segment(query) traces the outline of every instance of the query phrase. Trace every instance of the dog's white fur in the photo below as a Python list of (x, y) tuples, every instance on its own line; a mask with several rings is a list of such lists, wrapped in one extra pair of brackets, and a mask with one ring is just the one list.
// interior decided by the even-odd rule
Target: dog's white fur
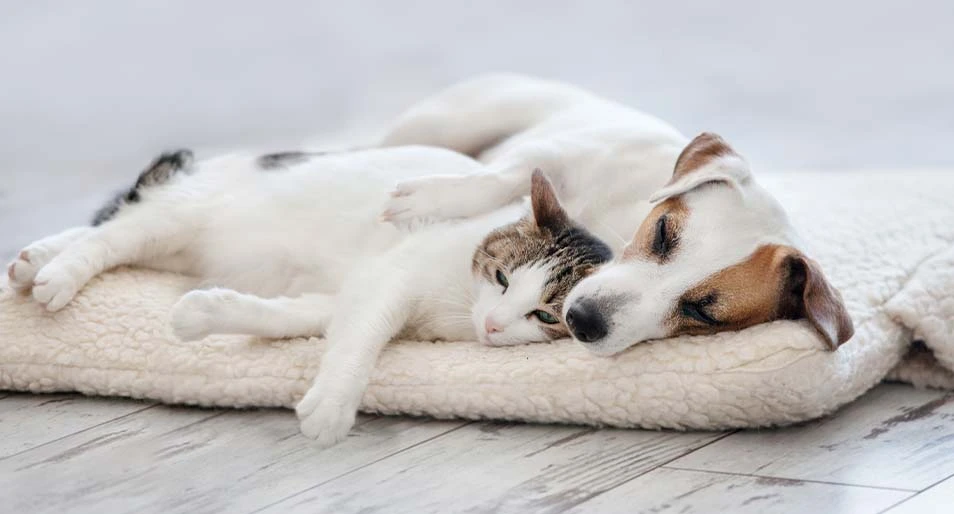
[(577, 285), (564, 303), (564, 314), (582, 299), (627, 298), (613, 312), (608, 336), (586, 347), (597, 354), (610, 355), (641, 341), (664, 337), (670, 332), (666, 320), (682, 293), (701, 280), (749, 256), (760, 245), (772, 243), (793, 246), (796, 242), (782, 207), (753, 180), (747, 163), (735, 153), (721, 155), (687, 177), (670, 183), (676, 162), (689, 140), (662, 120), (562, 84), (512, 75), (495, 75), (464, 82), (409, 110), (385, 139), (385, 144), (432, 144), (478, 155), (490, 173), (465, 177), (447, 175), (417, 178), (400, 183), (386, 215), (405, 222), (419, 217), (464, 218), (489, 212), (526, 194), (529, 174), (535, 167), (547, 171), (570, 215), (608, 242), (618, 257), (655, 203), (680, 195), (692, 214), (679, 236), (682, 249), (673, 261), (662, 264), (640, 259), (617, 259)]

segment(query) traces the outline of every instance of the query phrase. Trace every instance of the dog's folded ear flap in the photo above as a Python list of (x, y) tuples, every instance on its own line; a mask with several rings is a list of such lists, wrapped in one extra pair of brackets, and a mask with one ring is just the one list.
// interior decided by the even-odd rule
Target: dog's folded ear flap
[(721, 182), (733, 187), (739, 187), (751, 177), (749, 167), (745, 160), (736, 152), (717, 134), (705, 132), (697, 136), (686, 146), (677, 159), (672, 177), (669, 182), (650, 197), (650, 202), (656, 202), (685, 193), (705, 184)]
[(797, 319), (806, 318), (824, 339), (829, 349), (833, 351), (851, 338), (854, 333), (854, 327), (840, 294), (827, 280), (818, 263), (793, 248), (782, 262), (784, 275), (781, 311), (782, 317)]
[(540, 169), (535, 169), (532, 175), (531, 190), (531, 202), (534, 221), (538, 227), (557, 232), (569, 224), (569, 217), (560, 203), (553, 185)]

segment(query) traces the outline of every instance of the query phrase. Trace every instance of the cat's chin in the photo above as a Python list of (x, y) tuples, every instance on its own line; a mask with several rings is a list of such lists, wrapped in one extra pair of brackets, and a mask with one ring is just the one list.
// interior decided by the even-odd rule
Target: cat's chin
[(488, 334), (484, 333), (478, 336), (478, 340), (481, 345), (484, 346), (492, 347), (509, 346), (509, 344), (502, 342), (495, 342)]

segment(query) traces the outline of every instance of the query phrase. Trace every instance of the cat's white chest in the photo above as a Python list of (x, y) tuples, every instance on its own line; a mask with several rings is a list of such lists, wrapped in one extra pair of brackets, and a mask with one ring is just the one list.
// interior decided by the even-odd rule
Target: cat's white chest
[(437, 309), (417, 312), (415, 316), (410, 319), (400, 338), (419, 340), (442, 340), (473, 341), (478, 337), (471, 318), (471, 313), (469, 309), (448, 308), (450, 309)]

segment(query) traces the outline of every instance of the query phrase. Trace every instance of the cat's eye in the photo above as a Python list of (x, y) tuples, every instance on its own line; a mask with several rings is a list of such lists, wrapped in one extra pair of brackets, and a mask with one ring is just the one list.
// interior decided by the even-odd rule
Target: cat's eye
[(495, 276), (497, 282), (506, 290), (509, 286), (509, 282), (507, 278), (501, 270), (497, 270)]
[(553, 314), (543, 310), (535, 310), (531, 312), (531, 315), (535, 316), (537, 319), (546, 324), (555, 324), (560, 322)]
[(682, 300), (680, 308), (682, 315), (705, 324), (716, 326), (722, 323), (710, 314), (708, 309), (715, 301), (715, 297), (711, 295), (697, 301)]
[(665, 257), (671, 250), (671, 243), (670, 236), (667, 224), (667, 216), (663, 214), (657, 221), (655, 234), (652, 245), (652, 250), (654, 254), (661, 257)]

